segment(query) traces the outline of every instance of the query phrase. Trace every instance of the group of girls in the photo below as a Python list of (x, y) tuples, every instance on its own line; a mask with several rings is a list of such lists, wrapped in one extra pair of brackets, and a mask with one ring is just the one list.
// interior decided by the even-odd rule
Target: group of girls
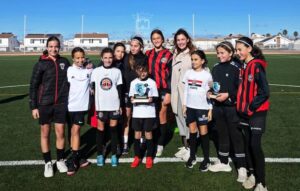
[[(205, 53), (194, 46), (188, 33), (183, 29), (179, 29), (174, 36), (174, 53), (163, 47), (164, 35), (159, 29), (152, 31), (150, 38), (154, 48), (143, 53), (143, 38), (136, 36), (130, 40), (130, 50), (127, 54), (123, 43), (117, 43), (113, 49), (104, 48), (101, 53), (101, 65), (95, 69), (91, 66), (85, 66), (85, 51), (78, 47), (73, 49), (72, 53), (73, 65), (69, 66), (68, 60), (59, 55), (60, 42), (56, 37), (50, 37), (47, 42), (47, 51), (40, 57), (39, 61), (34, 67), (30, 87), (30, 103), (33, 118), (39, 118), (41, 129), (41, 147), (45, 162), (44, 177), (53, 177), (53, 170), (49, 145), (49, 138), (51, 123), (55, 123), (57, 158), (56, 164), (59, 171), (73, 175), (79, 167), (85, 167), (90, 163), (79, 154), (80, 142), (80, 128), (84, 123), (84, 116), (88, 109), (90, 94), (95, 96), (94, 102), (97, 119), (97, 131), (96, 135), (97, 151), (97, 166), (103, 166), (105, 162), (103, 149), (104, 141), (104, 129), (109, 128), (111, 136), (111, 166), (118, 166), (117, 148), (120, 143), (117, 129), (121, 126), (123, 131), (122, 148), (123, 154), (127, 154), (129, 149), (128, 138), (130, 129), (134, 129), (134, 160), (130, 166), (135, 169), (140, 163), (143, 157), (141, 150), (141, 139), (145, 138), (146, 152), (146, 168), (153, 168), (153, 157), (162, 155), (168, 130), (167, 125), (167, 110), (170, 103), (172, 108), (183, 144), (175, 156), (186, 161), (186, 167), (191, 168), (196, 164), (197, 141), (200, 140), (204, 158), (199, 167), (200, 171), (227, 172), (232, 171), (228, 158), (232, 147), (233, 156), (238, 173), (237, 181), (242, 183), (244, 188), (250, 189), (255, 186), (255, 190), (267, 190), (265, 183), (265, 167), (264, 157), (261, 145), (261, 139), (266, 126), (266, 117), (269, 106), (269, 92), (266, 77), (266, 62), (262, 53), (253, 43), (251, 39), (243, 37), (236, 41), (236, 48), (230, 42), (221, 42), (215, 47), (219, 61), (210, 71)], [(218, 146), (217, 144), (218, 160), (212, 165), (209, 158), (209, 146), (208, 123), (213, 120), (217, 133)], [(65, 166), (64, 153), (64, 127), (67, 111), (72, 124), (70, 144), (71, 143), (72, 155)], [(158, 135), (158, 141), (155, 145), (152, 139)], [(156, 129), (159, 134), (153, 133)], [(142, 97), (143, 101), (138, 100)]]

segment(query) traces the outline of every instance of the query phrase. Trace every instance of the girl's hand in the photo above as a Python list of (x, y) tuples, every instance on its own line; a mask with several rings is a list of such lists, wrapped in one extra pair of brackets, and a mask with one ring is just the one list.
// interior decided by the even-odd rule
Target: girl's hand
[(95, 95), (95, 94), (94, 90), (90, 89), (90, 93), (91, 95)]
[(210, 99), (212, 94), (212, 92), (208, 91), (207, 94), (207, 98)]
[(168, 93), (166, 93), (164, 97), (163, 104), (163, 105), (167, 106), (166, 105), (170, 104), (171, 100), (171, 95)]
[(187, 109), (185, 105), (182, 106), (183, 115), (186, 119), (186, 111)]
[(227, 93), (219, 93), (216, 98), (217, 101), (222, 102), (226, 100), (227, 98), (228, 100), (229, 94)]
[(39, 114), (39, 110), (37, 109), (33, 109), (32, 111), (32, 115), (33, 119), (38, 119), (40, 117)]
[(134, 102), (134, 98), (132, 97), (130, 97), (131, 104), (132, 103)]
[(151, 103), (153, 102), (153, 98), (151, 97), (149, 97), (148, 102)]
[(208, 121), (209, 123), (212, 119), (212, 110), (210, 109), (208, 113)]

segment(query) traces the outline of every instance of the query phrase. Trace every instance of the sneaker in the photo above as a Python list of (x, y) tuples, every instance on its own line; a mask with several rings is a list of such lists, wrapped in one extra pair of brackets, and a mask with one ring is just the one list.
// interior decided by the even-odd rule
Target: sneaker
[(186, 167), (192, 169), (190, 168), (194, 168), (192, 167), (197, 163), (196, 159), (189, 158), (185, 165)]
[(200, 171), (203, 172), (207, 172), (208, 170), (209, 165), (210, 167), (210, 161), (207, 161), (203, 160), (200, 165), (199, 168)]
[(49, 177), (53, 177), (54, 174), (53, 170), (53, 166), (51, 161), (50, 161), (46, 163), (44, 169), (44, 177), (49, 178)]
[(56, 164), (57, 168), (60, 173), (64, 173), (68, 171), (68, 169), (64, 160), (60, 160), (56, 162)]
[(266, 186), (265, 188), (262, 184), (263, 183), (258, 183), (260, 184), (257, 184), (254, 190), (255, 191), (268, 191)]
[(82, 168), (86, 167), (90, 165), (90, 163), (87, 159), (81, 158), (79, 161), (79, 167)]
[(247, 177), (247, 172), (246, 168), (242, 167), (238, 169), (238, 175), (237, 182), (241, 182), (242, 183), (246, 181)]
[(255, 185), (255, 178), (253, 174), (252, 174), (246, 179), (247, 180), (243, 182), (242, 186), (246, 189), (252, 189)]
[(175, 152), (175, 157), (180, 158), (182, 158), (185, 153), (190, 151), (185, 147), (181, 147), (177, 149), (179, 149), (179, 150), (176, 154)]
[(67, 173), (68, 176), (71, 176), (75, 174), (77, 169), (77, 165), (76, 165), (74, 160), (70, 159), (72, 160), (67, 161), (67, 165), (68, 163), (67, 168), (68, 168)]
[(134, 159), (134, 160), (131, 164), (131, 168), (136, 168), (139, 164), (141, 159), (139, 157), (135, 156)]
[(152, 168), (153, 164), (153, 160), (152, 157), (146, 157), (146, 168), (148, 169)]
[(129, 153), (129, 149), (127, 144), (124, 144), (123, 150), (122, 151), (122, 155), (127, 155)]
[(189, 160), (190, 156), (190, 151), (188, 147), (187, 152), (185, 152), (185, 153), (182, 157), (183, 160), (187, 162)]
[(162, 155), (164, 147), (162, 145), (158, 145), (157, 148), (156, 157), (160, 157)]
[(101, 166), (100, 167), (104, 166), (104, 159), (103, 155), (98, 155), (97, 158), (97, 166)]
[(111, 158), (111, 163), (112, 167), (114, 167), (118, 166), (118, 160), (116, 155), (112, 155)]
[(232, 170), (232, 169), (229, 164), (229, 162), (226, 164), (220, 162), (220, 160), (216, 161), (212, 166), (211, 164), (208, 168), (209, 171), (214, 172), (231, 172)]

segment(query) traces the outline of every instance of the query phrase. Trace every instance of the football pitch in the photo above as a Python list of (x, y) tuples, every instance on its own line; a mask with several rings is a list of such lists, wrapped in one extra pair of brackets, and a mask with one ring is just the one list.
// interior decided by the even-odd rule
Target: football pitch
[[(152, 169), (147, 170), (143, 164), (136, 169), (130, 169), (129, 159), (122, 157), (122, 163), (114, 169), (108, 162), (104, 167), (97, 167), (94, 163), (85, 169), (81, 169), (72, 177), (56, 172), (53, 178), (43, 178), (43, 168), (41, 164), (42, 156), (40, 152), (40, 131), (37, 121), (32, 120), (28, 100), (28, 84), (30, 80), (32, 68), (39, 56), (0, 56), (0, 175), (0, 190), (119, 190), (226, 190), (230, 191), (237, 190), (243, 190), (241, 184), (236, 181), (237, 175), (235, 171), (228, 173), (214, 173), (210, 172), (202, 173), (198, 170), (199, 163), (192, 169), (184, 168), (184, 162), (174, 160), (174, 155), (177, 151), (177, 147), (181, 145), (179, 135), (174, 133), (166, 147), (162, 157), (163, 162), (158, 162)], [(271, 92), (271, 108), (268, 116), (266, 132), (263, 136), (263, 145), (265, 157), (268, 159), (266, 165), (266, 182), (269, 190), (300, 190), (300, 119), (299, 115), (300, 99), (300, 55), (265, 55), (268, 62), (267, 75)], [(94, 161), (96, 155), (94, 130), (87, 125), (82, 128), (82, 144), (90, 159)], [(56, 158), (54, 139), (54, 131), (52, 131), (51, 141), (52, 149), (52, 159)], [(208, 55), (210, 69), (217, 60), (216, 55)], [(216, 157), (216, 152), (211, 141), (211, 157)], [(97, 65), (99, 61), (98, 56), (88, 56)], [(131, 147), (128, 158), (133, 158), (133, 148)], [(202, 157), (201, 149), (198, 149), (197, 156)], [(66, 144), (66, 154), (70, 153)], [(168, 127), (174, 130), (174, 124)]]

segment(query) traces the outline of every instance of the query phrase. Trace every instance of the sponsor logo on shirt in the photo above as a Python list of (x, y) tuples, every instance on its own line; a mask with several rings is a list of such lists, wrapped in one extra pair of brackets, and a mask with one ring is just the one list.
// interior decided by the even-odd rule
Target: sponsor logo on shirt
[(108, 78), (103, 78), (100, 83), (100, 87), (104, 90), (110, 90), (113, 84), (112, 85), (112, 80)]
[(64, 71), (65, 65), (65, 63), (60, 63), (59, 65), (62, 71), (63, 69)]

